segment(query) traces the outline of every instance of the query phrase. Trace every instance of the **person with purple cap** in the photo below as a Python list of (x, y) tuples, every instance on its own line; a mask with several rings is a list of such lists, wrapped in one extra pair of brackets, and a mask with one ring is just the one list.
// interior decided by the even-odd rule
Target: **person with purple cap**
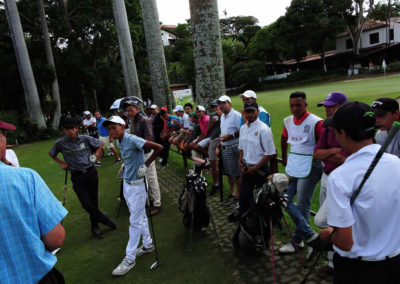
[[(333, 116), (337, 109), (339, 109), (343, 104), (347, 102), (347, 97), (344, 93), (338, 92), (332, 92), (327, 95), (324, 101), (318, 104), (318, 107), (324, 106), (327, 118), (324, 122), (319, 141), (315, 147), (314, 152), (314, 158), (323, 162), (324, 164), (323, 173), (321, 179), (319, 200), (320, 208), (314, 219), (314, 223), (321, 228), (325, 228), (328, 226), (327, 221), (327, 210), (325, 202), (327, 191), (327, 181), (330, 173), (344, 162), (346, 158), (351, 154), (346, 152), (336, 139), (335, 133), (332, 122)], [(320, 267), (317, 271), (317, 275), (324, 277), (333, 274), (333, 251), (328, 251), (328, 265)]]
[[(15, 167), (19, 167), (19, 162), (16, 153), (11, 149), (6, 149), (5, 162), (8, 165), (14, 166)], [(12, 124), (1, 121), (0, 122), (0, 134), (5, 136), (6, 138), (8, 131), (14, 131), (16, 130), (16, 126)]]

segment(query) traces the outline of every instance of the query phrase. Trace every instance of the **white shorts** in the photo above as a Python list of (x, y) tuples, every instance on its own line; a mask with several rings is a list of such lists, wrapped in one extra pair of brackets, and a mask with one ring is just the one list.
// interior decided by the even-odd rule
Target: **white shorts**
[(104, 142), (104, 147), (106, 147), (109, 151), (111, 148), (115, 148), (114, 147), (113, 143), (110, 143), (108, 135), (107, 137), (100, 136), (100, 141)]
[(210, 144), (211, 140), (209, 136), (208, 138), (206, 138), (202, 140), (198, 143), (199, 146), (203, 148), (207, 148)]

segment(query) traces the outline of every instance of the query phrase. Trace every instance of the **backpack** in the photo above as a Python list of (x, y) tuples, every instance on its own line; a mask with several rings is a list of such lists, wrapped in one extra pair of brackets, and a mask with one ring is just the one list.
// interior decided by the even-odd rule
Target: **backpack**
[(191, 229), (193, 225), (193, 230), (200, 230), (208, 227), (210, 220), (210, 210), (207, 201), (207, 197), (206, 192), (207, 184), (204, 177), (199, 174), (195, 174), (191, 169), (186, 177), (186, 183), (183, 189), (179, 199), (179, 209), (183, 214), (183, 224), (187, 229)]

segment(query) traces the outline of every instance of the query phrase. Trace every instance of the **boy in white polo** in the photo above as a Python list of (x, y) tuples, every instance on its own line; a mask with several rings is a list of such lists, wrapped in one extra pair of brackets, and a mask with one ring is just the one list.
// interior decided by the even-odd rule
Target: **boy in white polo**
[[(130, 212), (129, 240), (126, 249), (126, 255), (122, 262), (112, 271), (112, 276), (120, 276), (126, 274), (135, 264), (136, 257), (154, 250), (154, 246), (150, 234), (145, 208), (147, 193), (144, 179), (147, 168), (155, 159), (163, 147), (153, 142), (145, 140), (133, 134), (129, 134), (124, 131), (125, 127), (125, 121), (118, 116), (112, 116), (102, 124), (108, 128), (109, 134), (113, 139), (117, 139), (117, 143), (120, 149), (122, 158), (124, 159), (125, 167), (123, 175), (124, 180), (123, 185), (123, 191), (126, 202)], [(154, 150), (151, 156), (145, 162), (143, 149), (147, 149)], [(137, 248), (141, 236), (142, 238), (142, 246)]]
[(334, 227), (336, 228), (331, 240), (334, 246), (335, 253), (333, 258), (334, 264), (334, 283), (361, 283), (365, 284), (374, 283), (386, 284), (393, 283), (400, 283), (400, 236), (399, 232), (400, 200), (400, 160), (395, 155), (384, 153), (352, 204), (350, 203), (351, 198), (363, 179), (369, 167), (380, 148), (379, 144), (374, 144), (373, 139), (375, 132), (375, 116), (370, 106), (356, 101), (344, 105), (336, 111), (333, 121), (337, 139), (346, 151), (351, 153), (344, 163), (333, 171), (328, 177), (327, 207), (329, 227), (320, 232), (322, 240), (327, 240)]

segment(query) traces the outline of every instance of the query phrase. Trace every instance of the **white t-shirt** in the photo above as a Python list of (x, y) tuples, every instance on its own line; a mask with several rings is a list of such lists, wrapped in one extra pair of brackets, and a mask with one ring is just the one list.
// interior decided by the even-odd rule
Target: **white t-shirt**
[(369, 260), (378, 260), (400, 252), (400, 229), (399, 225), (400, 207), (400, 159), (393, 155), (385, 153), (381, 158), (360, 192), (352, 206), (350, 204), (351, 195), (360, 184), (369, 166), (380, 148), (379, 144), (373, 144), (364, 147), (347, 158), (344, 163), (336, 169), (329, 175), (327, 195), (328, 224), (335, 227), (344, 228), (352, 226), (352, 234), (354, 243), (350, 251), (343, 251), (334, 246), (335, 251), (342, 256), (350, 258), (363, 257)]
[(190, 118), (188, 114), (184, 113), (182, 118), (183, 122), (183, 124), (184, 128), (189, 129), (193, 129), (193, 128)]
[(96, 119), (93, 117), (89, 118), (91, 119), (84, 119), (83, 121), (83, 125), (88, 126), (92, 125), (94, 122), (96, 126)]
[[(221, 116), (221, 121), (220, 125), (221, 131), (221, 137), (225, 135), (232, 135), (239, 131), (240, 129), (240, 124), (241, 114), (237, 111), (233, 109), (231, 109), (231, 110), (227, 115), (223, 114)], [(222, 146), (227, 146), (232, 145), (236, 143), (238, 143), (238, 138), (234, 138), (224, 142), (220, 141)]]
[(16, 167), (19, 167), (19, 162), (17, 156), (13, 150), (11, 149), (6, 149), (6, 160), (10, 162), (11, 162), (12, 165)]
[[(396, 136), (394, 137), (389, 145), (386, 150), (386, 152), (397, 156), (400, 158), (400, 132), (397, 132)], [(388, 131), (383, 131), (379, 130), (376, 135), (376, 140), (378, 144), (382, 145), (386, 139), (387, 135), (388, 135)]]
[(254, 165), (258, 163), (264, 156), (270, 155), (274, 155), (276, 151), (273, 140), (273, 136), (271, 131), (269, 127), (261, 121), (258, 117), (255, 121), (248, 126), (248, 122), (242, 126), (240, 130), (239, 145), (239, 149), (243, 151), (243, 159), (249, 164)]

